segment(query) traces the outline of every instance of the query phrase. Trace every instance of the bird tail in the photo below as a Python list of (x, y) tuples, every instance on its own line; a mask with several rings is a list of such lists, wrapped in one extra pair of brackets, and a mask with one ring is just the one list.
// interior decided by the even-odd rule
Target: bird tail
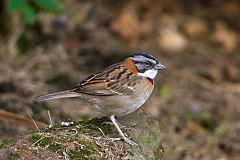
[(74, 97), (78, 97), (79, 95), (79, 94), (71, 90), (65, 90), (67, 91), (56, 92), (45, 95), (40, 96), (33, 99), (37, 102), (40, 102), (49, 100), (54, 99), (63, 98)]

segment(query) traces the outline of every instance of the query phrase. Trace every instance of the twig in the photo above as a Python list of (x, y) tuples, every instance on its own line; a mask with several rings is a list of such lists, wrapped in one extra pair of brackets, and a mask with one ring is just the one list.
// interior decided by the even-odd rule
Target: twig
[(31, 119), (33, 123), (38, 131), (39, 133), (40, 131), (35, 121), (29, 113), (27, 113), (28, 115)]
[(32, 147), (40, 141), (46, 137), (42, 137), (40, 138), (31, 145)]
[(30, 120), (27, 118), (22, 116), (15, 113), (9, 112), (2, 109), (0, 109), (0, 120), (6, 121), (10, 123), (17, 124), (25, 127), (26, 128), (31, 129), (35, 129), (37, 125), (39, 129), (40, 128), (44, 128), (48, 126), (44, 123), (37, 121)]
[(49, 120), (50, 123), (49, 128), (53, 127), (52, 119), (50, 113), (49, 109), (47, 112), (48, 112)]

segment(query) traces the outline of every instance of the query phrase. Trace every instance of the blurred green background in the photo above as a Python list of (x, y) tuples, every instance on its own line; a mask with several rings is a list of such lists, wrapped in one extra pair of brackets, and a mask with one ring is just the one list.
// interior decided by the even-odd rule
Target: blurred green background
[[(14, 139), (32, 129), (29, 125), (31, 117), (40, 123), (49, 124), (49, 112), (54, 123), (69, 120), (79, 120), (101, 115), (90, 109), (88, 104), (75, 99), (64, 99), (37, 104), (32, 101), (33, 97), (53, 91), (65, 89), (73, 86), (92, 73), (95, 73), (107, 66), (119, 61), (135, 52), (148, 52), (156, 56), (167, 68), (158, 75), (154, 94), (142, 108), (158, 119), (161, 132), (159, 136), (165, 150), (165, 159), (176, 160), (206, 160), (210, 159), (221, 160), (239, 160), (240, 152), (240, 48), (240, 0), (203, 0), (199, 1), (185, 0), (176, 1), (172, 0), (135, 0), (131, 1), (97, 0), (88, 1), (78, 0), (6, 0), (0, 2), (0, 121), (0, 143), (8, 139)], [(21, 124), (16, 117), (26, 118)]]

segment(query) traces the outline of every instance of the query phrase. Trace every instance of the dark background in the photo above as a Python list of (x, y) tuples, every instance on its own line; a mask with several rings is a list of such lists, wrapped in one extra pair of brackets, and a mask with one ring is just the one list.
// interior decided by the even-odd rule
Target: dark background
[[(165, 159), (176, 160), (214, 160), (240, 159), (240, 56), (239, 52), (240, 10), (240, 1), (218, 0), (204, 0), (200, 1), (184, 0), (179, 1), (169, 0), (142, 0), (130, 1), (96, 0), (88, 1), (66, 0), (45, 8), (33, 3), (29, 3), (34, 12), (28, 9), (16, 9), (9, 7), (9, 1), (0, 1), (1, 12), (0, 17), (0, 109), (14, 114), (13, 116), (4, 116), (0, 114), (0, 143), (10, 139), (14, 139), (30, 131), (29, 123), (32, 123), (31, 117), (35, 120), (49, 125), (49, 112), (54, 124), (69, 120), (80, 120), (101, 115), (88, 108), (88, 104), (75, 99), (61, 99), (38, 104), (33, 102), (33, 97), (50, 92), (70, 88), (92, 73), (95, 73), (107, 66), (119, 61), (136, 52), (149, 52), (158, 58), (167, 67), (157, 77), (155, 90), (152, 96), (142, 108), (158, 119), (161, 132), (159, 136), (165, 150)], [(22, 116), (29, 120), (20, 124), (14, 117)], [(56, 10), (54, 5), (62, 5)]]

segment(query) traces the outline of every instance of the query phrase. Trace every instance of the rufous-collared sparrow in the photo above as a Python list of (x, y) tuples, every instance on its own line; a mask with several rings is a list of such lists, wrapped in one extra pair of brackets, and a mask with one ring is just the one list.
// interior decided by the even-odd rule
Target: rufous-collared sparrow
[(132, 141), (125, 136), (121, 130), (119, 124), (115, 118), (115, 116), (123, 116), (128, 114), (136, 110), (144, 104), (151, 94), (153, 90), (154, 86), (154, 79), (158, 71), (165, 68), (159, 61), (159, 60), (150, 54), (144, 53), (137, 53), (127, 58), (121, 62), (112, 65), (108, 67), (102, 71), (92, 75), (84, 80), (79, 84), (72, 89), (53, 93), (37, 97), (35, 100), (39, 102), (48, 100), (53, 99), (71, 97), (77, 97), (86, 100), (93, 105), (96, 110), (102, 112), (109, 117), (113, 123), (124, 141), (131, 145), (138, 145)]

